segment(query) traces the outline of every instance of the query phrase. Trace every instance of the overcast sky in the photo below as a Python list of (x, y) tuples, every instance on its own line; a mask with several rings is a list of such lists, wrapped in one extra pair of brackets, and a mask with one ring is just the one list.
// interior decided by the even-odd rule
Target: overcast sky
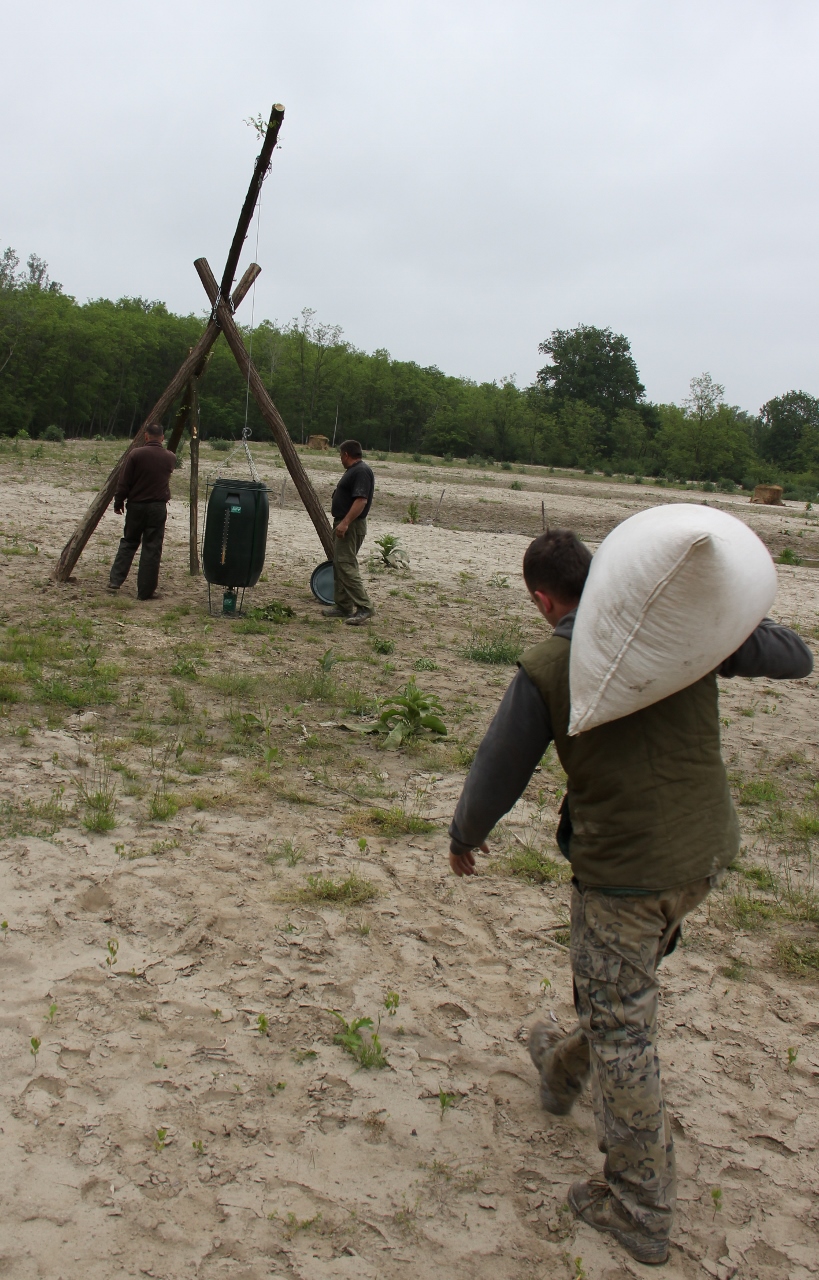
[[(191, 260), (204, 254), (219, 277), (259, 145), (244, 119), (282, 101), (286, 115), (261, 210), (255, 316), (286, 321), (308, 305), (356, 345), (484, 381), (512, 374), (524, 385), (542, 362), (536, 347), (552, 330), (589, 322), (627, 334), (650, 398), (680, 401), (692, 376), (706, 370), (725, 385), (727, 401), (755, 411), (764, 400), (794, 387), (819, 395), (817, 64), (819, 52), (819, 6), (815, 0), (402, 0), (228, 1), (0, 0), (3, 73), (0, 82), (0, 244), (47, 258), (53, 275), (77, 298), (132, 295), (163, 299), (174, 311), (202, 311), (204, 297)], [(249, 323), (250, 297), (238, 314)]]

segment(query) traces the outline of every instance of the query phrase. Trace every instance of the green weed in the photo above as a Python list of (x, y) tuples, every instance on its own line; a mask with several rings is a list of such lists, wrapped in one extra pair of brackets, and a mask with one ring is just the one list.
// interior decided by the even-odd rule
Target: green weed
[(199, 675), (199, 669), (195, 661), (183, 653), (177, 653), (173, 662), (170, 668), (170, 673), (176, 676), (192, 680), (197, 680)]
[(278, 600), (272, 600), (266, 604), (252, 607), (246, 611), (245, 616), (249, 621), (264, 622), (271, 622), (277, 624), (282, 624), (287, 622), (295, 616), (294, 610), (289, 606)]
[(406, 569), (409, 565), (409, 555), (400, 543), (400, 539), (397, 535), (386, 533), (380, 538), (375, 540), (374, 544), (378, 551), (380, 558), (374, 556), (371, 560), (371, 568), (375, 563), (378, 567), (390, 569)]
[(304, 853), (290, 838), (278, 842), (266, 856), (266, 861), (272, 865), (279, 861), (284, 860), (290, 868), (297, 865), (304, 859)]
[(76, 781), (80, 803), (84, 811), (83, 824), (88, 831), (100, 833), (112, 830), (116, 825), (116, 788), (110, 766), (98, 749), (91, 783), (87, 784), (80, 780)]
[(292, 899), (304, 903), (326, 903), (342, 906), (355, 906), (372, 900), (378, 896), (378, 891), (372, 883), (353, 872), (345, 880), (337, 882), (320, 874), (307, 876), (306, 885), (296, 891)]
[(565, 883), (570, 877), (571, 873), (565, 860), (557, 861), (529, 844), (513, 849), (511, 853), (490, 863), (488, 869), (492, 872), (518, 878), (533, 884), (556, 883)]
[(401, 695), (394, 695), (386, 699), (377, 723), (380, 730), (386, 734), (385, 747), (399, 747), (405, 742), (425, 732), (446, 737), (447, 729), (437, 712), (443, 709), (437, 696), (423, 693), (411, 679)]
[(360, 813), (353, 815), (342, 824), (343, 830), (349, 834), (356, 835), (363, 831), (374, 834), (381, 834), (385, 836), (395, 836), (407, 834), (423, 834), (435, 830), (435, 824), (417, 814), (408, 812), (402, 806), (394, 806), (388, 809), (375, 807)]
[(440, 1117), (442, 1121), (446, 1113), (452, 1106), (456, 1099), (457, 1095), (448, 1093), (441, 1088), (438, 1095), (440, 1110)]
[[(390, 1065), (383, 1052), (377, 1031), (372, 1031), (373, 1021), (370, 1017), (357, 1018), (348, 1023), (337, 1010), (328, 1010), (341, 1024), (340, 1030), (333, 1036), (333, 1042), (339, 1045), (357, 1061), (362, 1068), (367, 1069), (371, 1068), (382, 1069)], [(370, 1033), (366, 1036), (361, 1033), (365, 1030)]]
[(790, 973), (796, 976), (811, 976), (819, 972), (819, 945), (806, 942), (802, 945), (788, 941), (780, 941), (777, 946), (777, 958), (784, 968)]
[(474, 661), (490, 664), (514, 665), (520, 656), (524, 643), (522, 631), (518, 624), (505, 624), (500, 626), (480, 628), (473, 630), (470, 639), (463, 652), (466, 657)]
[(788, 565), (797, 566), (802, 564), (802, 558), (795, 553), (793, 549), (789, 547), (785, 547), (778, 556), (776, 562), (781, 565)]
[(773, 779), (753, 779), (740, 784), (738, 798), (741, 805), (751, 806), (778, 803), (782, 795), (781, 789)]

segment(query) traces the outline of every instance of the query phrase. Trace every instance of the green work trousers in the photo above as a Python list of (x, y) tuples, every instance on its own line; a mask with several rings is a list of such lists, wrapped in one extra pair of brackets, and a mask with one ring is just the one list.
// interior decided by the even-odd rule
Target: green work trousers
[(155, 593), (158, 583), (167, 514), (167, 504), (163, 501), (127, 502), (123, 536), (110, 571), (110, 586), (119, 588), (127, 577), (137, 550), (141, 547), (137, 581), (137, 594), (139, 599), (148, 599)]
[[(334, 602), (338, 608), (348, 612), (358, 609), (372, 610), (372, 605), (361, 578), (357, 556), (367, 532), (367, 518), (359, 518), (351, 523), (344, 538), (334, 538), (335, 551), (333, 564), (334, 570)], [(334, 528), (340, 522), (334, 521)]]
[(676, 942), (682, 919), (706, 897), (712, 884), (708, 877), (670, 890), (641, 894), (612, 894), (573, 883), (571, 913), (571, 959), (578, 1026), (555, 1047), (555, 1064), (580, 1082), (590, 1074), (598, 1144), (605, 1157), (604, 1174), (611, 1190), (631, 1218), (645, 1230), (667, 1238), (671, 1228), (676, 1196), (674, 1147), (662, 1094), (656, 1042), (659, 986), (655, 969)]

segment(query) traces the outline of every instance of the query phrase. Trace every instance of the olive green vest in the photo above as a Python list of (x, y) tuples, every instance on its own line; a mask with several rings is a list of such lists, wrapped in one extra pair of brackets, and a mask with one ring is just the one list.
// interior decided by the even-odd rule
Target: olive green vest
[(567, 798), (572, 827), (570, 854), (573, 873), (580, 882), (591, 886), (666, 889), (712, 875), (735, 859), (739, 848), (739, 828), (720, 751), (717, 681), (713, 673), (677, 693), (631, 715), (571, 737), (567, 734), (570, 711), (569, 672), (570, 640), (554, 636), (526, 650), (520, 663), (540, 692), (549, 711), (557, 753), (568, 778)]

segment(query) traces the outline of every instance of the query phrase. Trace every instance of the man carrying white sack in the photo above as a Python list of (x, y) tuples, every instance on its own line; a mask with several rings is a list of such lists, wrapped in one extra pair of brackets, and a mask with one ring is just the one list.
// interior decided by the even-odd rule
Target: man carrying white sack
[(475, 757), (451, 825), (450, 865), (458, 877), (476, 872), (475, 849), (487, 852), (486, 837), (521, 796), (551, 740), (568, 777), (556, 840), (572, 865), (571, 960), (578, 1025), (567, 1035), (542, 1022), (530, 1030), (529, 1051), (541, 1077), (542, 1104), (551, 1114), (567, 1115), (590, 1075), (599, 1148), (605, 1155), (603, 1176), (572, 1184), (568, 1198), (574, 1213), (596, 1229), (610, 1233), (640, 1262), (659, 1265), (667, 1260), (675, 1199), (674, 1147), (662, 1098), (656, 1043), (658, 992), (656, 965), (676, 946), (683, 918), (707, 896), (739, 851), (739, 829), (721, 756), (716, 675), (790, 679), (808, 676), (814, 667), (811, 652), (793, 631), (766, 618), (717, 671), (637, 712), (569, 737), (570, 703), (569, 668), (573, 624), (592, 558), (587, 548), (569, 530), (554, 530), (537, 538), (527, 549), (522, 569), (532, 601), (554, 631), (551, 637), (527, 650)]

